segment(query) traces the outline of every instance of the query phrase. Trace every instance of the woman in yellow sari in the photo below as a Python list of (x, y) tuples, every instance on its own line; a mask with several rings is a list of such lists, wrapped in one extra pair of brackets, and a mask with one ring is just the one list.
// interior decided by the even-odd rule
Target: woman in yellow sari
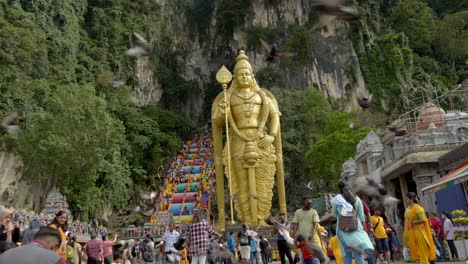
[(414, 261), (419, 261), (420, 264), (434, 263), (436, 257), (435, 248), (428, 220), (424, 208), (417, 203), (417, 195), (412, 192), (407, 192), (407, 204), (408, 206), (405, 212), (404, 246), (410, 248), (411, 259)]

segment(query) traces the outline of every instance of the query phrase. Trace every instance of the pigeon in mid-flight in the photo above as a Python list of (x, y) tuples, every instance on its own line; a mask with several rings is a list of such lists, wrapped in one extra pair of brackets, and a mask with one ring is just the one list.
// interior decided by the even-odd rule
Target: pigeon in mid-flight
[(371, 95), (362, 97), (363, 98), (358, 98), (358, 103), (362, 108), (366, 109), (370, 107), (372, 102), (372, 93)]
[(364, 177), (357, 177), (354, 187), (355, 191), (364, 193), (372, 198), (371, 205), (372, 208), (378, 207), (382, 207), (393, 204), (399, 201), (398, 199), (389, 194), (381, 182), (382, 182), (381, 175), (381, 170), (379, 169)]
[(17, 110), (16, 111), (10, 112), (6, 114), (0, 123), (0, 128), (9, 134), (17, 134), (21, 130), (19, 126), (16, 123), (16, 122), (18, 118), (22, 113), (21, 111)]
[(136, 45), (133, 47), (127, 50), (126, 53), (129, 56), (133, 57), (148, 56), (152, 53), (152, 49), (149, 43), (142, 37), (139, 34), (135, 33), (134, 32), (134, 36), (136, 37)]
[(314, 10), (322, 15), (330, 16), (334, 16), (337, 20), (348, 21), (354, 21), (360, 19), (359, 12), (355, 9), (351, 7), (341, 5), (342, 1), (338, 0), (322, 0), (318, 3), (314, 4), (312, 8)]
[(281, 59), (288, 58), (295, 56), (296, 56), (296, 53), (288, 52), (279, 52), (277, 47), (275, 43), (274, 43), (271, 45), (262, 39), (260, 39), (260, 41), (264, 50), (266, 54), (266, 61), (269, 62), (273, 62), (277, 59)]

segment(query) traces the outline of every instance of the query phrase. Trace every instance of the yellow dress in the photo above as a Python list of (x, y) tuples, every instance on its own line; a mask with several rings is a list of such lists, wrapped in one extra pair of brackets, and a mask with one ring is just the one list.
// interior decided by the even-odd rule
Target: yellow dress
[(319, 224), (318, 224), (314, 238), (318, 245), (326, 255), (327, 253), (327, 249), (326, 244), (323, 239), (321, 235), (322, 232), (327, 230), (324, 227)]
[(56, 228), (58, 227), (54, 224), (49, 225), (49, 227), (50, 227), (57, 230), (60, 233), (62, 241), (62, 245), (65, 245), (63, 248), (62, 246), (57, 249), (56, 252), (62, 259), (66, 261), (67, 260), (65, 247), (66, 247), (66, 243), (64, 243), (64, 241), (66, 242), (67, 240), (66, 236), (62, 229), (63, 228)]
[(188, 256), (187, 248), (184, 248), (184, 249), (180, 251), (180, 252), (182, 256), (181, 261), (180, 259), (180, 264), (188, 264), (188, 259), (187, 254)]
[[(412, 207), (408, 207), (405, 212), (405, 222), (404, 241), (404, 245), (410, 249), (411, 259), (415, 261), (419, 261), (420, 264), (428, 264), (431, 260), (435, 260), (436, 258), (435, 248), (430, 229), (430, 226), (424, 210), (420, 205), (416, 204), (415, 203)], [(413, 225), (410, 229), (409, 224), (415, 220), (424, 220), (424, 223)]]
[(336, 263), (339, 264), (344, 264), (343, 256), (342, 256), (340, 248), (338, 239), (336, 235), (329, 239), (329, 248), (331, 248), (333, 252), (335, 259)]

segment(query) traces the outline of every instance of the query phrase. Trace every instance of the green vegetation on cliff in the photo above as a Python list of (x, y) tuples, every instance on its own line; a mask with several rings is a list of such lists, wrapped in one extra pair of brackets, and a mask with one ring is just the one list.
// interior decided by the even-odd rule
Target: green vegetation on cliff
[[(132, 32), (140, 32), (144, 35), (152, 36), (160, 33), (158, 6), (154, 1), (106, 1), (102, 0), (84, 1), (45, 1), (12, 1), (0, 0), (0, 108), (2, 113), (20, 109), (24, 113), (19, 121), (24, 130), (17, 136), (3, 135), (2, 139), (10, 148), (22, 156), (25, 168), (25, 178), (33, 184), (41, 184), (46, 190), (56, 184), (68, 198), (73, 212), (86, 216), (106, 207), (123, 208), (133, 196), (136, 187), (145, 189), (152, 184), (153, 175), (159, 172), (166, 159), (177, 150), (181, 137), (187, 136), (190, 131), (190, 124), (176, 113), (153, 106), (139, 107), (130, 100), (130, 91), (127, 87), (113, 88), (109, 82), (118, 77), (128, 84), (135, 83), (134, 65), (135, 59), (125, 56), (124, 51), (132, 45)], [(36, 204), (36, 209), (42, 208), (43, 204)], [(154, 43), (156, 50), (160, 43)], [(152, 58), (155, 62), (160, 58)]]

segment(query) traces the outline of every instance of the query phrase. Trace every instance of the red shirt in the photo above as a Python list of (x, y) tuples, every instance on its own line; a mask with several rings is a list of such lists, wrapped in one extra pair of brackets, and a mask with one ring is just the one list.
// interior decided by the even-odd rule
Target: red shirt
[(297, 247), (301, 250), (302, 254), (304, 260), (310, 260), (314, 259), (314, 257), (311, 252), (307, 249), (307, 245), (306, 243), (302, 244), (299, 243)]
[(106, 257), (112, 255), (113, 251), (112, 250), (112, 246), (114, 241), (112, 240), (107, 240), (102, 242), (103, 252), (103, 257)]
[(430, 217), (429, 220), (430, 224), (436, 235), (437, 236), (441, 236), (443, 237), (442, 227), (442, 223), (441, 222), (438, 218), (434, 217)]
[[(367, 218), (367, 217), (370, 212), (370, 210), (366, 203), (362, 200), (361, 201), (362, 204), (365, 217), (366, 220)], [(364, 224), (364, 229), (366, 233), (370, 233), (370, 229), (367, 223), (367, 220), (365, 226)]]

